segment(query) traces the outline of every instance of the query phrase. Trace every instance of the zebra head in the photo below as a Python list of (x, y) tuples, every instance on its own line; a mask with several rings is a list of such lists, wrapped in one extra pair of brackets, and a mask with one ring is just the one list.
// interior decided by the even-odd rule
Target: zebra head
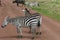
[(1, 26), (2, 28), (6, 27), (9, 22), (9, 16), (6, 16)]
[(30, 11), (26, 8), (21, 11), (25, 12), (23, 13), (28, 12)]
[(25, 16), (29, 15), (30, 13), (30, 11), (26, 8), (22, 10), (24, 12)]

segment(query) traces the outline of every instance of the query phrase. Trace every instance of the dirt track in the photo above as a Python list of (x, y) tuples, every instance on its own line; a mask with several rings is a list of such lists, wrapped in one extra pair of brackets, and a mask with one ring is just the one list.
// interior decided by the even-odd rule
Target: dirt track
[[(56, 21), (52, 20), (52, 19), (42, 15), (43, 17), (42, 30), (42, 35), (38, 35), (35, 39), (36, 40), (60, 40), (60, 23)], [(0, 26), (1, 26), (1, 25), (5, 16), (9, 15), (10, 17), (23, 16), (23, 12), (21, 10), (24, 8), (22, 7), (17, 7), (16, 4), (12, 4), (12, 1), (11, 0), (7, 1), (9, 0), (3, 0), (5, 1), (2, 0), (2, 6), (0, 6)], [(0, 28), (0, 40), (19, 40), (21, 39), (16, 37), (18, 36), (17, 35), (16, 28), (14, 25), (8, 24), (10, 25), (6, 25), (8, 26), (2, 29), (1, 27)], [(23, 39), (22, 37), (21, 40), (30, 40), (31, 40), (31, 36), (32, 38), (31, 34), (28, 34), (29, 29), (25, 28), (22, 29), (24, 29), (23, 32)], [(32, 11), (31, 9), (31, 12), (32, 13), (35, 13), (33, 12)]]

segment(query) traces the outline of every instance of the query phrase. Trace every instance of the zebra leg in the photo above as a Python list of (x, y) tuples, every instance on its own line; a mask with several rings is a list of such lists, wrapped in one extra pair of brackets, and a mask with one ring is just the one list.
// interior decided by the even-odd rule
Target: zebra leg
[(33, 35), (32, 40), (33, 40), (35, 36), (36, 30), (37, 29), (33, 28), (31, 29), (32, 33), (32, 37)]
[(41, 25), (39, 28), (39, 34), (41, 35), (42, 34), (41, 31)]
[(40, 23), (39, 32), (40, 36), (42, 34), (41, 31), (42, 27), (41, 29), (42, 23), (42, 15), (40, 18)]
[(30, 31), (29, 31), (31, 34), (31, 28), (30, 26)]
[(16, 27), (17, 29), (18, 37), (19, 39), (19, 35), (20, 31), (18, 27)]
[(19, 33), (21, 39), (22, 37), (22, 28), (20, 26), (19, 31), (20, 29), (20, 35)]
[(32, 25), (31, 29), (32, 35), (33, 36), (32, 39), (33, 40), (36, 34), (35, 35), (36, 31), (36, 25)]
[(40, 27), (40, 21), (38, 19), (38, 22), (37, 27), (38, 25), (37, 29), (38, 27), (36, 35), (40, 33), (38, 32)]
[(31, 33), (31, 26), (29, 26), (29, 30), (30, 28), (29, 33)]
[(19, 3), (17, 3), (17, 6), (19, 6)]
[(17, 28), (18, 38), (22, 38), (22, 29), (18, 27)]
[(39, 33), (37, 33), (41, 35), (42, 34), (41, 31), (42, 19), (42, 15), (40, 18), (40, 26), (38, 28)]
[(39, 28), (37, 30), (39, 31), (35, 34), (37, 35), (40, 34), (41, 36), (41, 27), (37, 27)]

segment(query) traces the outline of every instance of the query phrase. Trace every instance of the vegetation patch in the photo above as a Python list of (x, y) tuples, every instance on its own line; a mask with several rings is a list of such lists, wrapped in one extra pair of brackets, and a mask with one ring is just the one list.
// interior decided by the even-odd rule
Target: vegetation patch
[(60, 21), (60, 0), (53, 1), (55, 0), (51, 1), (53, 0), (47, 0), (49, 1), (45, 0), (43, 1), (39, 1), (39, 5), (40, 3), (39, 7), (32, 7), (33, 10), (35, 10), (40, 13), (47, 16), (52, 18), (58, 21)]

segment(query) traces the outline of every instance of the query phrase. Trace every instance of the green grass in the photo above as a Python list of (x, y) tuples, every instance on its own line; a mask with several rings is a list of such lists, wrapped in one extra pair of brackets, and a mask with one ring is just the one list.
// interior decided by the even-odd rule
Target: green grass
[(49, 1), (45, 0), (43, 1), (38, 2), (40, 3), (40, 6), (38, 7), (32, 7), (33, 10), (35, 10), (40, 13), (49, 17), (50, 17), (55, 20), (60, 21), (60, 0), (53, 1), (47, 0)]

